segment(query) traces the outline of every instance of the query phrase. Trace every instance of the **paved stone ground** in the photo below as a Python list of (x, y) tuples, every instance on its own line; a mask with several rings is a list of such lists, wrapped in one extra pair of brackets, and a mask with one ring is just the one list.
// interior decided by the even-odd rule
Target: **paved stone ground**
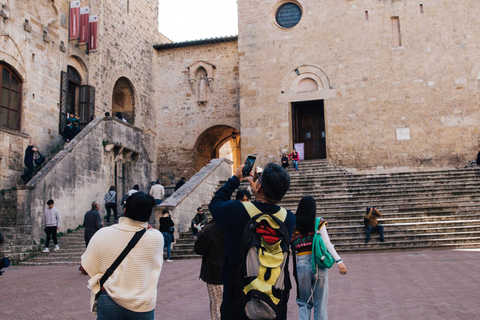
[[(466, 320), (480, 319), (480, 250), (468, 251), (429, 251), (347, 254), (341, 255), (348, 267), (347, 276), (340, 276), (335, 265), (330, 271), (329, 319), (334, 320), (418, 319), (425, 320), (443, 319)], [(88, 312), (89, 302), (89, 292), (87, 288), (87, 276), (81, 275), (75, 267), (20, 267), (14, 266), (4, 270), (5, 274), (0, 277), (1, 298), (0, 303), (0, 319), (96, 319)], [(205, 284), (198, 277), (201, 260), (179, 260), (164, 264), (164, 268), (160, 277), (157, 306), (154, 319), (209, 320), (208, 296)], [(295, 289), (293, 289), (289, 305), (289, 319), (298, 319), (298, 311), (295, 301)]]

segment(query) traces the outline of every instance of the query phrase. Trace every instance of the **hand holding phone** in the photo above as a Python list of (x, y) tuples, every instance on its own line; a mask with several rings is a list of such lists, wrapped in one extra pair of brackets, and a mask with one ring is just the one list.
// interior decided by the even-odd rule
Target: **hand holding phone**
[(255, 162), (256, 160), (256, 156), (254, 155), (248, 155), (246, 160), (244, 168), (242, 170), (242, 176), (245, 177), (249, 176), (251, 171), (254, 167)]

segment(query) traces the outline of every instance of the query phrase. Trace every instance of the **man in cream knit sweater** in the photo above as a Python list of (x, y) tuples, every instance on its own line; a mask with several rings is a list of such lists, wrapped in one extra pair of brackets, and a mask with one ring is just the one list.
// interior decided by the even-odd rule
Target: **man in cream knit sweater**
[[(154, 309), (156, 304), (157, 286), (163, 262), (163, 236), (159, 231), (149, 226), (148, 221), (155, 203), (154, 197), (138, 191), (127, 199), (125, 207), (125, 217), (120, 218), (118, 224), (100, 229), (92, 238), (81, 260), (83, 269), (90, 275), (89, 286), (92, 293), (92, 302), (95, 295), (101, 291), (98, 301), (98, 319), (154, 319)], [(103, 275), (125, 248), (136, 232), (143, 228), (147, 228), (147, 232), (142, 236), (138, 242), (104, 284), (102, 288), (98, 285)]]

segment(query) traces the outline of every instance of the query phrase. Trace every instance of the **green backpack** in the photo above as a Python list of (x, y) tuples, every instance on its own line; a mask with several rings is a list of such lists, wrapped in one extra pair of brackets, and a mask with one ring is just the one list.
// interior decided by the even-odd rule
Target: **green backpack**
[(320, 231), (321, 227), (326, 223), (324, 221), (321, 225), (320, 223), (322, 219), (321, 217), (317, 217), (315, 221), (315, 234), (313, 238), (312, 247), (312, 272), (316, 275), (316, 266), (318, 265), (319, 268), (331, 268), (335, 262), (334, 258), (332, 256), (328, 251), (325, 245), (321, 236)]

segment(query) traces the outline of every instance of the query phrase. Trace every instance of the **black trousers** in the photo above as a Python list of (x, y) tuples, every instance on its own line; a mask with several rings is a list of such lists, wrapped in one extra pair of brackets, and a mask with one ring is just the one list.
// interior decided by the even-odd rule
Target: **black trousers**
[(50, 242), (50, 238), (52, 238), (55, 245), (57, 245), (58, 244), (57, 239), (57, 227), (55, 226), (51, 226), (53, 227), (45, 227), (46, 239), (45, 247), (47, 247), (48, 249)]
[(105, 206), (107, 213), (107, 223), (110, 223), (111, 210), (113, 210), (115, 222), (119, 219), (118, 218), (117, 206), (115, 202), (113, 205), (105, 204)]

